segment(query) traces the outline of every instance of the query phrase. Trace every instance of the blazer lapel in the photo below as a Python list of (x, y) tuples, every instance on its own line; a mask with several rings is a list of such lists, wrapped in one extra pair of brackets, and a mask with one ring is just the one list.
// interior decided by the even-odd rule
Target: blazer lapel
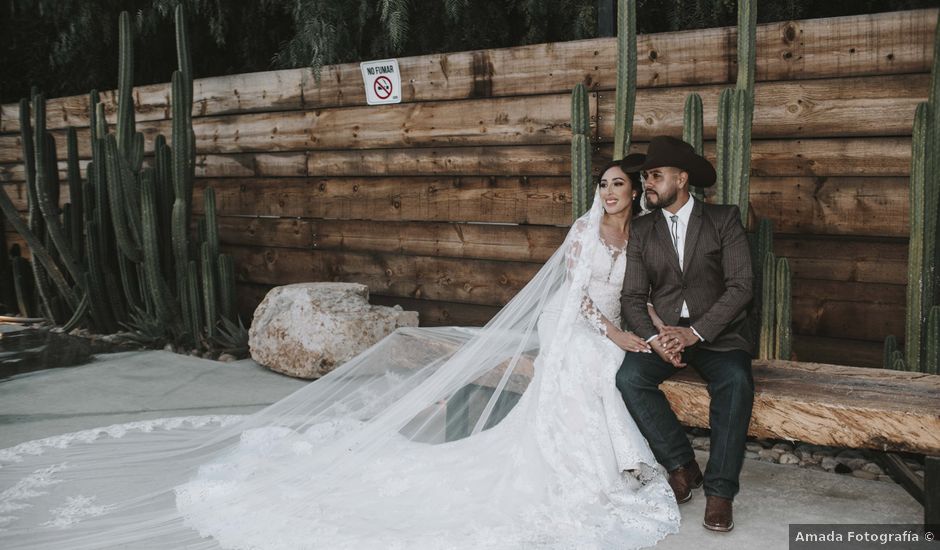
[(689, 219), (684, 246), (683, 265), (683, 271), (687, 271), (697, 243), (698, 238), (701, 232), (702, 218), (704, 208), (699, 200), (695, 200), (693, 204), (693, 209)]
[(660, 208), (650, 215), (657, 215), (654, 225), (660, 241), (659, 246), (665, 255), (670, 266), (672, 266), (676, 272), (680, 272), (680, 268), (678, 260), (678, 256), (676, 252), (667, 222)]

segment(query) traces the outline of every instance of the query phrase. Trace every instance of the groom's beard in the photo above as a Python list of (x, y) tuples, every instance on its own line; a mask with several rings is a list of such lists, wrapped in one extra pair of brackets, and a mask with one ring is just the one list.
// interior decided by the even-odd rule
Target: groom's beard
[[(675, 188), (669, 195), (661, 195), (661, 194), (649, 191), (646, 192), (646, 197), (648, 205), (657, 208), (665, 208), (671, 205), (676, 201), (677, 195)], [(651, 196), (650, 193), (654, 193)]]

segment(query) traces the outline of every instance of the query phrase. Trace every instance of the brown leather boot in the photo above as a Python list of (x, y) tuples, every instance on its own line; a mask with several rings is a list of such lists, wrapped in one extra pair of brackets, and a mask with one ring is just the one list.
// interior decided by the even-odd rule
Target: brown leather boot
[(734, 527), (732, 511), (732, 500), (721, 497), (710, 495), (706, 495), (706, 505), (703, 523), (704, 528), (714, 531), (723, 532), (731, 531)]
[(678, 503), (684, 503), (690, 500), (692, 495), (692, 489), (700, 487), (703, 482), (703, 475), (695, 459), (676, 469), (669, 472), (668, 482), (674, 493)]

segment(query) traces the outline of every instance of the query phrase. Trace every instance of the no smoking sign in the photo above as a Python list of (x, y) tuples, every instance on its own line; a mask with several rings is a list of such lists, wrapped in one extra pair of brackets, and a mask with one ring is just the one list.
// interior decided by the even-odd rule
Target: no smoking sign
[(367, 102), (370, 105), (401, 103), (401, 79), (397, 59), (360, 62)]

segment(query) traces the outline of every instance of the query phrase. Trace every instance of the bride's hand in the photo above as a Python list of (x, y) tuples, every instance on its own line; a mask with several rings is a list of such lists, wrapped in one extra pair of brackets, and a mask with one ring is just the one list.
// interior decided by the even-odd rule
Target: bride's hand
[(649, 352), (651, 349), (648, 343), (643, 339), (631, 332), (627, 331), (617, 330), (612, 334), (608, 333), (611, 340), (623, 350), (633, 352)]

